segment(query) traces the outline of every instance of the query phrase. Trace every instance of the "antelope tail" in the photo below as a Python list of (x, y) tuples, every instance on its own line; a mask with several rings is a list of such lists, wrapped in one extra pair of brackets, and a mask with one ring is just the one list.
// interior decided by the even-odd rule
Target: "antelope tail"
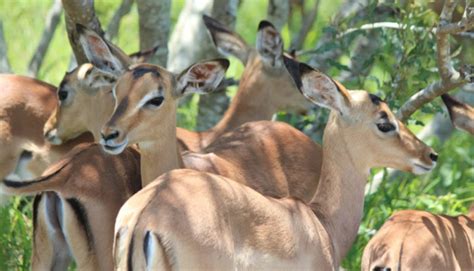
[(46, 191), (54, 191), (58, 190), (65, 180), (65, 178), (59, 178), (61, 172), (64, 167), (60, 167), (46, 175), (30, 180), (20, 180), (18, 181), (14, 180), (4, 179), (0, 186), (0, 193), (8, 194), (13, 195), (26, 195), (37, 194)]

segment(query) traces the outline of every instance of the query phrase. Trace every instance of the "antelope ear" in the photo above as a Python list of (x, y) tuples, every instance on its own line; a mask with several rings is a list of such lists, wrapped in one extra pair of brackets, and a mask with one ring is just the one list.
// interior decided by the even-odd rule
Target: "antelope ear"
[(149, 61), (155, 54), (158, 51), (159, 47), (160, 46), (156, 46), (148, 50), (136, 52), (129, 55), (130, 60), (133, 64), (144, 63)]
[(283, 65), (283, 41), (277, 29), (269, 22), (264, 20), (259, 23), (256, 45), (257, 50), (261, 57), (263, 58), (264, 62), (274, 67), (279, 67)]
[(300, 63), (292, 59), (284, 57), (284, 61), (285, 65), (294, 82), (297, 87), (308, 100), (317, 105), (338, 111), (343, 115), (347, 115), (349, 111), (351, 98), (349, 93), (343, 86), (326, 75), (316, 70), (304, 63)]
[(226, 59), (216, 59), (212, 60), (204, 61), (194, 64), (181, 73), (177, 78), (177, 86), (175, 90), (175, 97), (180, 97), (186, 94), (191, 93), (198, 93), (202, 94), (211, 92), (216, 89), (221, 82), (225, 76), (225, 73), (229, 65), (229, 61)]
[(80, 24), (76, 24), (77, 33), (79, 34), (79, 41), (84, 51), (89, 62), (98, 68), (108, 72), (117, 74), (121, 72), (124, 68), (120, 60), (113, 54), (111, 49), (105, 40), (102, 36)]
[(118, 77), (116, 75), (97, 68), (93, 64), (88, 63), (81, 65), (78, 69), (77, 78), (83, 85), (88, 86), (83, 89), (89, 92), (94, 92), (103, 87), (108, 86), (112, 86), (116, 81)]
[(246, 63), (248, 58), (249, 48), (245, 41), (236, 33), (229, 29), (225, 26), (215, 19), (206, 15), (203, 15), (204, 24), (207, 28), (218, 51), (222, 54), (226, 56), (231, 55), (239, 59), (242, 63)]

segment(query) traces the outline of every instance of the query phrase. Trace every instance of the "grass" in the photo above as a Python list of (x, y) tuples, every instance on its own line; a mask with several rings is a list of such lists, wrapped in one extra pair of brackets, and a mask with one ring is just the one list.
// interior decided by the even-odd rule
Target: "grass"
[[(421, 177), (407, 174), (383, 181), (377, 192), (365, 198), (364, 216), (357, 240), (343, 263), (344, 267), (349, 270), (359, 270), (361, 253), (369, 239), (390, 215), (396, 210), (409, 209), (417, 209), (453, 215), (464, 213), (474, 198), (474, 141), (467, 133), (455, 132), (451, 138), (443, 144), (433, 139), (428, 141), (440, 155), (438, 166), (432, 173)], [(53, 0), (20, 0), (14, 1), (0, 1), (0, 17), (3, 22), (8, 48), (8, 57), (14, 72), (20, 74), (26, 74), (28, 62), (36, 49), (44, 24), (44, 18)], [(15, 197), (6, 207), (0, 208), (0, 270), (26, 270), (30, 268), (32, 223), (31, 218), (31, 199)], [(62, 19), (37, 78), (57, 85), (67, 69), (71, 53)], [(242, 1), (238, 13), (237, 30), (249, 44), (255, 44), (256, 30), (259, 21), (265, 17), (267, 1)], [(138, 20), (136, 6), (129, 15), (125, 16), (120, 27), (119, 35), (115, 42), (129, 54), (138, 50)], [(332, 15), (336, 13), (342, 0), (321, 1), (321, 8), (316, 22), (305, 44), (306, 49), (313, 48)], [(179, 108), (180, 126), (192, 129), (195, 125), (195, 115), (197, 111), (197, 97), (193, 97), (193, 101), (185, 107)], [(96, 1), (96, 9), (103, 26), (107, 25), (120, 1)], [(291, 25), (284, 28), (282, 32), (285, 44), (289, 44), (291, 33), (295, 33), (301, 19), (296, 15)], [(231, 66), (227, 76), (239, 77), (244, 67), (235, 59), (231, 58)], [(173, 1), (172, 10), (172, 19), (175, 23), (185, 0)], [(388, 80), (382, 66), (375, 66), (371, 75), (382, 81)], [(284, 116), (280, 118), (294, 123), (296, 118)], [(428, 122), (430, 117), (425, 117), (424, 122)], [(344, 55), (340, 60), (349, 57)], [(369, 85), (375, 91), (376, 87)], [(236, 92), (233, 88), (231, 95)]]

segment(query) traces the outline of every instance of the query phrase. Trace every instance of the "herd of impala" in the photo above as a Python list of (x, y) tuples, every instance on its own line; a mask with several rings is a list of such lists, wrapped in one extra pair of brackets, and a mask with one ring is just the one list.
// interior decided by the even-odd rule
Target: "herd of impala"
[[(90, 63), (81, 65), (65, 75), (58, 88), (37, 80), (17, 75), (0, 75), (0, 174), (3, 180), (0, 190), (4, 194), (34, 195), (32, 270), (67, 270), (72, 259), (80, 270), (337, 270), (356, 237), (363, 213), (365, 183), (372, 167), (389, 167), (418, 174), (429, 172), (436, 166), (437, 154), (414, 135), (394, 115), (383, 100), (365, 91), (349, 91), (337, 81), (284, 53), (282, 38), (271, 22), (263, 21), (258, 26), (256, 48), (251, 47), (238, 35), (214, 19), (204, 15), (203, 20), (215, 45), (222, 54), (236, 56), (245, 66), (237, 93), (221, 121), (208, 131), (196, 132), (176, 127), (176, 112), (179, 98), (190, 93), (210, 93), (219, 86), (229, 65), (225, 58), (197, 62), (177, 75), (153, 64), (138, 63), (100, 35), (78, 24), (79, 41)], [(469, 215), (454, 217), (407, 210), (394, 213), (369, 243), (364, 252), (362, 270), (474, 270), (474, 209)], [(268, 121), (280, 110), (303, 112), (313, 103), (331, 110), (321, 147), (296, 129), (284, 123)], [(442, 95), (454, 125), (474, 135), (474, 109), (447, 95)], [(24, 150), (32, 153), (27, 170), (39, 178), (19, 181), (7, 177), (24, 158)]]

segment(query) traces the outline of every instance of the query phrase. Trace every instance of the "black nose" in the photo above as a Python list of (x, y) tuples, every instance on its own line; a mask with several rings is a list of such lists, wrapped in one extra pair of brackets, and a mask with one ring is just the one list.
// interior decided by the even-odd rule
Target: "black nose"
[(119, 134), (119, 131), (115, 130), (110, 133), (106, 135), (105, 135), (101, 133), (102, 138), (106, 141), (111, 140), (118, 138)]
[(435, 162), (436, 162), (438, 158), (438, 154), (434, 153), (430, 153), (430, 155), (429, 155), (432, 161)]

